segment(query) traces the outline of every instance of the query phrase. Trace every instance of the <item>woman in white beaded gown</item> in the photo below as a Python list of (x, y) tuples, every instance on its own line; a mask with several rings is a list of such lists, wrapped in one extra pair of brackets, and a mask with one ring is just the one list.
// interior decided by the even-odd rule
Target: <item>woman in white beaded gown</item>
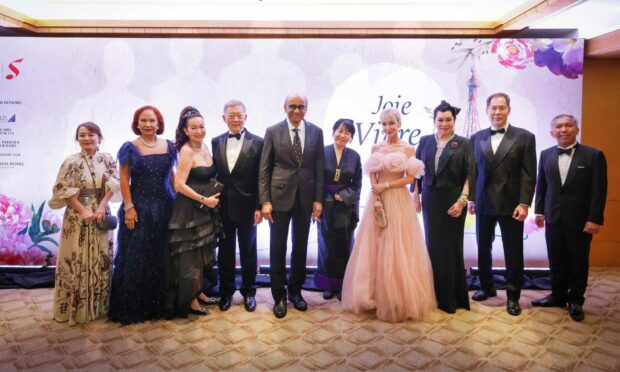
[[(364, 166), (364, 172), (370, 176), (372, 191), (368, 198), (363, 216), (355, 238), (354, 246), (345, 273), (342, 292), (342, 303), (345, 309), (356, 313), (376, 309), (376, 314), (379, 319), (390, 322), (396, 322), (408, 319), (421, 319), (436, 307), (431, 264), (424, 241), (424, 236), (407, 186), (424, 173), (424, 164), (415, 158), (415, 148), (400, 140), (399, 133), (401, 118), (398, 110), (391, 108), (383, 111), (380, 117), (382, 129), (386, 136), (386, 141), (373, 146), (371, 154)], [(386, 214), (387, 224), (381, 223), (380, 214)]]

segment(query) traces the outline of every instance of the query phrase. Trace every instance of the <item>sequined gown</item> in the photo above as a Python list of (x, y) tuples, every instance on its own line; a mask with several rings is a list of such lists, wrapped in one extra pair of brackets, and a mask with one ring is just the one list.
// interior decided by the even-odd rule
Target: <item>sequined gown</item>
[(162, 154), (142, 155), (137, 147), (130, 142), (123, 144), (118, 154), (118, 160), (121, 165), (128, 165), (131, 171), (130, 189), (138, 220), (133, 230), (127, 229), (124, 223), (124, 204), (119, 209), (119, 226), (110, 300), (109, 319), (124, 325), (163, 317), (165, 304), (165, 269), (168, 262), (168, 225), (171, 215), (174, 195), (172, 190), (170, 176), (177, 154), (172, 142), (168, 141), (168, 152)]
[[(363, 311), (376, 310), (377, 318), (391, 323), (408, 319), (420, 319), (436, 307), (432, 270), (419, 221), (407, 187), (390, 187), (381, 194), (382, 203), (388, 217), (387, 227), (380, 227), (375, 222), (374, 195), (370, 192), (355, 238), (353, 249), (345, 273), (342, 292), (342, 303), (345, 309), (358, 313)], [(378, 183), (394, 181), (403, 177), (404, 173), (418, 177), (422, 175), (424, 167), (422, 162), (415, 158), (413, 147), (405, 144), (381, 144), (375, 146), (371, 155), (364, 165), (364, 173), (378, 176)]]

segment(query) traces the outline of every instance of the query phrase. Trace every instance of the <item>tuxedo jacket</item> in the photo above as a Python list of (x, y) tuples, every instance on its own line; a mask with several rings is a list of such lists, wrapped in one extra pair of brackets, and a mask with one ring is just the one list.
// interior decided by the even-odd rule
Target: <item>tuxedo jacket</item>
[(512, 215), (516, 207), (520, 204), (531, 205), (533, 198), (536, 180), (536, 155), (535, 136), (530, 132), (524, 129), (509, 125), (506, 132), (494, 155), (491, 143), (491, 134), (489, 128), (478, 131), (471, 138), (477, 165), (476, 190), (476, 205), (477, 213), (484, 215)]
[(228, 132), (212, 139), (213, 158), (217, 171), (216, 179), (224, 185), (220, 200), (223, 217), (235, 222), (253, 221), (254, 211), (261, 209), (258, 200), (258, 174), (261, 155), (264, 141), (261, 137), (252, 134), (246, 129), (238, 158), (233, 169), (229, 169), (226, 153), (226, 146), (228, 139)]
[(301, 205), (305, 210), (312, 211), (312, 202), (322, 202), (323, 198), (324, 172), (324, 150), (322, 129), (305, 120), (305, 135), (301, 163), (297, 164), (287, 122), (285, 120), (266, 129), (263, 149), (260, 163), (259, 180), (259, 199), (261, 204), (271, 202), (274, 211), (291, 211), (294, 206), (295, 198), (299, 194)]
[(536, 195), (535, 214), (544, 215), (546, 223), (556, 224), (560, 223), (569, 227), (582, 230), (587, 220), (602, 225), (607, 191), (607, 171), (606, 160), (602, 152), (594, 148), (583, 145), (577, 144), (575, 148), (564, 184), (562, 186), (558, 163), (558, 147), (554, 146), (542, 151), (540, 157)]
[(437, 188), (451, 188), (453, 187), (462, 188), (467, 179), (469, 182), (469, 200), (475, 200), (476, 165), (470, 139), (456, 135), (447, 143), (439, 159), (437, 168), (435, 170), (435, 157), (437, 149), (437, 143), (435, 135), (429, 135), (421, 137), (416, 153), (418, 158), (425, 163), (425, 174), (419, 181), (420, 191), (430, 187)]

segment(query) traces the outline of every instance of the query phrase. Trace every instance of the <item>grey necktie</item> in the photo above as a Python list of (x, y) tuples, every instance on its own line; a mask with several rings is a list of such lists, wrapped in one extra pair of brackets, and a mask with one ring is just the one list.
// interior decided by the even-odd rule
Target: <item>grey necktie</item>
[(301, 141), (298, 133), (299, 129), (295, 128), (294, 130), (293, 128), (294, 133), (294, 137), (293, 146), (295, 154), (296, 159), (298, 164), (301, 164), (302, 156), (302, 152)]

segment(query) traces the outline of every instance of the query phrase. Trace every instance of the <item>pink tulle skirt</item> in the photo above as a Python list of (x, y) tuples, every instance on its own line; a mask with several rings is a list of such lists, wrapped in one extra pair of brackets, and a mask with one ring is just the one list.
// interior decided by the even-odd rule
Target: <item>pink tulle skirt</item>
[(355, 237), (355, 243), (347, 266), (342, 289), (342, 303), (345, 309), (357, 313), (376, 309), (377, 318), (389, 322), (396, 322), (408, 319), (421, 319), (436, 307), (432, 270), (419, 221), (408, 190), (404, 187), (387, 189), (381, 195), (384, 208), (388, 216), (388, 226), (381, 228), (374, 222), (373, 195), (369, 194), (365, 210)]

